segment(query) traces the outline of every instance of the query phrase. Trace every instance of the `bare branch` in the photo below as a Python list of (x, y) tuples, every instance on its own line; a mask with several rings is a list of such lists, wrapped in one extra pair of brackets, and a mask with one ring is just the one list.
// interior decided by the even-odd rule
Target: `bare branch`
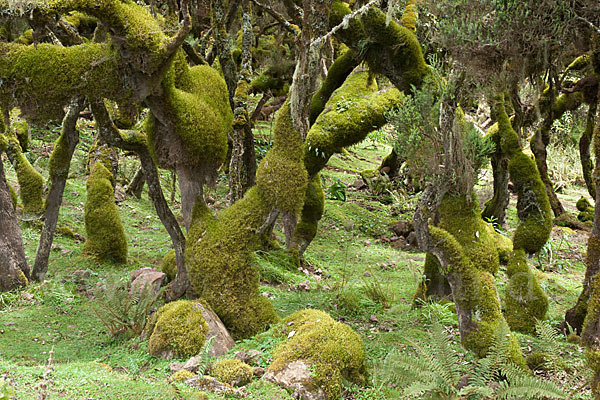
[(253, 3), (266, 12), (279, 22), (285, 28), (293, 34), (297, 36), (300, 32), (298, 26), (292, 24), (281, 14), (268, 5), (263, 4), (256, 0), (251, 0)]
[(358, 16), (365, 14), (371, 7), (379, 4), (382, 0), (372, 0), (357, 10), (351, 13), (344, 16), (342, 22), (333, 28), (326, 34), (312, 41), (311, 46), (320, 46), (322, 42), (326, 41), (338, 31), (341, 29), (347, 28), (350, 20)]

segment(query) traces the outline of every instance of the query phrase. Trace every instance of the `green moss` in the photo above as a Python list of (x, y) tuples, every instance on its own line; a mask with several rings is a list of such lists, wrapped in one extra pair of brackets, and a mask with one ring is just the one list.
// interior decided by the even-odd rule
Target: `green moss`
[(526, 362), (529, 368), (533, 371), (547, 371), (548, 369), (549, 355), (546, 353), (535, 352), (530, 354), (526, 358)]
[(586, 211), (589, 207), (590, 209), (591, 205), (589, 201), (584, 197), (583, 196), (576, 202), (576, 206), (577, 210), (582, 211), (580, 212)]
[(127, 242), (124, 231), (114, 199), (113, 187), (111, 181), (113, 177), (110, 171), (100, 162), (96, 162), (93, 166), (86, 185), (87, 191), (87, 197), (84, 209), (84, 218), (87, 238), (82, 252), (100, 261), (109, 259), (125, 264), (127, 260)]
[(511, 329), (521, 332), (533, 334), (535, 331), (535, 325), (538, 320), (544, 320), (548, 309), (548, 299), (529, 267), (527, 263), (527, 258), (523, 249), (517, 249), (514, 253), (507, 267), (507, 273), (509, 280), (506, 290), (505, 305), (505, 315)]
[(187, 240), (186, 251), (186, 264), (190, 281), (199, 297), (204, 298), (221, 319), (235, 339), (248, 337), (265, 330), (272, 323), (278, 320), (271, 303), (260, 295), (258, 269), (253, 265), (254, 253), (260, 242), (258, 231), (263, 224), (269, 210), (257, 187), (252, 187), (243, 198), (221, 212), (216, 220), (210, 213), (205, 205), (200, 205), (195, 210)]
[(285, 103), (276, 116), (274, 127), (275, 139), (280, 145), (274, 147), (264, 158), (257, 171), (256, 184), (268, 206), (275, 208), (286, 214), (298, 215), (302, 209), (305, 194), (307, 189), (308, 181), (307, 173), (302, 162), (302, 153), (303, 145), (300, 135), (293, 133), (295, 130), (292, 123), (289, 103)]
[(0, 75), (5, 83), (0, 88), (0, 100), (5, 104), (19, 107), (26, 118), (41, 122), (61, 119), (64, 113), (64, 109), (71, 99), (84, 94), (90, 97), (125, 98), (129, 94), (117, 77), (116, 54), (109, 44), (87, 44), (78, 46), (62, 47), (41, 43), (36, 48), (12, 43), (0, 44)]
[(43, 198), (44, 180), (42, 176), (31, 164), (22, 152), (16, 136), (8, 137), (8, 145), (7, 152), (15, 168), (19, 185), (19, 194), (24, 208), (23, 211), (24, 218), (36, 218), (44, 213), (44, 202)]
[(286, 318), (282, 323), (283, 330), (281, 334), (289, 338), (276, 349), (273, 356), (273, 362), (269, 368), (270, 371), (278, 372), (291, 362), (299, 360), (303, 361), (310, 365), (314, 372), (314, 383), (323, 390), (329, 400), (337, 399), (341, 393), (342, 378), (359, 385), (363, 385), (366, 380), (365, 350), (361, 337), (348, 326), (335, 321), (327, 314), (321, 311), (308, 309), (297, 312)]
[(499, 254), (497, 249), (495, 237), (490, 234), (489, 224), (483, 221), (479, 212), (479, 205), (475, 194), (468, 198), (464, 196), (456, 196), (446, 195), (442, 201), (439, 211), (441, 218), (439, 227), (451, 233), (462, 246), (465, 254), (477, 269), (489, 272), (493, 275), (497, 272), (499, 265)]
[(305, 196), (300, 220), (297, 225), (294, 235), (294, 239), (295, 243), (294, 247), (303, 252), (313, 240), (317, 233), (318, 223), (322, 217), (325, 204), (325, 198), (323, 190), (321, 186), (321, 179), (319, 173), (311, 179), (308, 185)]
[(358, 72), (349, 76), (341, 87), (335, 91), (329, 100), (324, 110), (309, 131), (304, 149), (304, 156), (305, 164), (310, 176), (313, 176), (325, 166), (331, 156), (346, 147), (364, 140), (367, 134), (386, 123), (385, 113), (402, 102), (402, 94), (396, 89), (379, 91), (376, 83), (370, 77), (368, 72)]
[(171, 250), (163, 257), (161, 265), (161, 271), (166, 274), (169, 281), (171, 281), (176, 278), (177, 270), (175, 250)]
[(590, 221), (590, 222), (594, 220), (594, 209), (592, 208), (585, 211), (579, 213), (577, 219), (582, 222), (586, 222)]
[(171, 70), (163, 81), (165, 108), (168, 114), (172, 116), (174, 132), (163, 129), (152, 114), (146, 119), (144, 129), (148, 135), (148, 142), (155, 157), (164, 168), (175, 168), (175, 162), (190, 166), (201, 166), (215, 171), (225, 161), (227, 150), (227, 136), (231, 129), (233, 115), (229, 103), (227, 87), (224, 80), (216, 70), (205, 64), (189, 68), (182, 52), (179, 52)]
[(63, 225), (56, 229), (56, 233), (63, 236), (71, 238), (75, 238), (76, 236), (72, 229), (70, 227)]
[(207, 307), (199, 302), (184, 300), (179, 300), (167, 304), (159, 309), (155, 317), (153, 326), (149, 326), (151, 333), (148, 344), (148, 348), (151, 354), (159, 356), (164, 352), (171, 350), (177, 356), (181, 358), (191, 357), (201, 352), (205, 342), (208, 331), (208, 327), (202, 315), (202, 307)]
[(253, 368), (238, 359), (226, 359), (217, 361), (213, 366), (211, 371), (211, 375), (223, 383), (226, 383), (232, 386), (243, 386), (251, 382), (253, 375)]
[(8, 186), (8, 190), (10, 194), (10, 199), (12, 202), (13, 206), (13, 210), (17, 211), (17, 193), (10, 184), (10, 183), (7, 182)]
[(27, 152), (29, 148), (29, 141), (30, 143), (29, 134), (30, 129), (28, 123), (21, 119), (11, 122), (11, 129), (13, 129), (16, 136), (23, 152)]
[(352, 71), (358, 64), (359, 59), (353, 51), (345, 49), (342, 53), (331, 66), (328, 71), (327, 76), (320, 88), (313, 96), (311, 100), (310, 107), (309, 121), (311, 125), (315, 122), (317, 118), (325, 108), (327, 102), (335, 90), (340, 87)]
[[(430, 227), (430, 233), (433, 243), (445, 256), (449, 262), (447, 274), (449, 281), (454, 282), (453, 297), (458, 313), (462, 315), (459, 326), (461, 330), (461, 341), (466, 348), (474, 352), (479, 357), (484, 357), (492, 344), (494, 336), (498, 334), (511, 334), (508, 325), (502, 314), (493, 276), (489, 272), (476, 268), (466, 255), (461, 245), (452, 234), (438, 227)], [(515, 337), (511, 335), (509, 358), (517, 365), (526, 368), (519, 344)]]
[(183, 369), (174, 373), (169, 379), (169, 381), (174, 382), (184, 382), (188, 379), (193, 377), (197, 375), (185, 369)]
[(14, 42), (18, 44), (25, 45), (29, 45), (33, 43), (33, 33), (34, 33), (33, 29), (28, 29), (16, 39), (15, 40)]

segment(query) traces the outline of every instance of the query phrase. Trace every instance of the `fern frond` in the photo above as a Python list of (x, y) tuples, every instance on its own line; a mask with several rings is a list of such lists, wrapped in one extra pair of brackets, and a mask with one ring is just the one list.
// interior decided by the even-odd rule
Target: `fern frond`
[(557, 385), (552, 382), (547, 381), (543, 381), (531, 375), (526, 375), (523, 373), (518, 377), (514, 377), (513, 380), (500, 382), (500, 387), (496, 392), (494, 398), (501, 400), (506, 400), (522, 398), (533, 399), (545, 398), (554, 399), (566, 399), (566, 394)]
[(450, 385), (454, 385), (460, 379), (459, 360), (457, 354), (453, 352), (449, 336), (445, 333), (442, 326), (436, 321), (433, 325), (431, 335), (430, 333), (432, 348), (435, 352), (436, 357), (439, 362), (437, 365), (436, 371), (443, 377), (445, 382)]

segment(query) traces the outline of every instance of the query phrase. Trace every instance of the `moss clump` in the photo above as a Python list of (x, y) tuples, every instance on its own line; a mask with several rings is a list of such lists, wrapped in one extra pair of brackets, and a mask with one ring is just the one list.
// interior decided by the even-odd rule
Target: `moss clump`
[[(282, 337), (292, 336), (274, 351), (273, 362), (268, 369), (276, 373), (284, 369), (292, 361), (304, 361), (313, 368), (315, 385), (319, 386), (330, 400), (337, 399), (341, 393), (342, 378), (359, 385), (364, 385), (366, 378), (365, 348), (359, 335), (346, 325), (335, 321), (327, 314), (321, 311), (308, 309), (293, 313), (282, 322)], [(290, 335), (293, 330), (295, 334)]]
[(213, 366), (210, 374), (221, 382), (233, 386), (243, 386), (251, 382), (253, 375), (253, 368), (238, 359), (224, 359), (216, 362)]
[(148, 345), (149, 352), (154, 355), (161, 355), (166, 351), (171, 351), (178, 357), (183, 358), (190, 357), (199, 353), (203, 348), (208, 331), (208, 327), (202, 315), (202, 307), (207, 307), (199, 302), (185, 300), (181, 300), (169, 303), (159, 309), (153, 319), (153, 323), (148, 329), (151, 333)]
[(171, 250), (163, 257), (161, 265), (161, 271), (166, 274), (169, 281), (171, 281), (176, 278), (177, 270), (175, 250)]
[(75, 238), (76, 236), (74, 232), (69, 226), (63, 225), (61, 226), (60, 226), (56, 229), (56, 233), (63, 236), (71, 238)]
[(505, 314), (507, 321), (512, 329), (517, 331), (531, 334), (535, 332), (535, 327), (536, 321), (544, 319), (548, 309), (548, 299), (531, 270), (527, 263), (527, 258), (524, 250), (518, 249), (514, 253), (512, 258), (507, 267), (507, 274), (509, 278), (509, 282), (506, 289), (505, 308)]
[(77, 46), (63, 47), (40, 43), (37, 48), (11, 43), (0, 44), (0, 74), (5, 82), (0, 89), (0, 100), (11, 107), (18, 106), (25, 117), (34, 121), (61, 120), (65, 107), (72, 98), (85, 94), (95, 98), (127, 97), (125, 86), (118, 78), (116, 61), (117, 57), (110, 45), (91, 43)]
[(114, 192), (111, 182), (113, 178), (112, 173), (100, 162), (95, 162), (86, 185), (87, 191), (87, 197), (84, 209), (84, 218), (87, 238), (82, 252), (100, 261), (111, 260), (125, 264), (127, 260), (127, 242), (124, 231), (114, 199)]
[(582, 222), (593, 221), (595, 209), (591, 205), (589, 201), (585, 197), (581, 197), (576, 203), (577, 210), (581, 212), (578, 215), (578, 220)]
[(303, 253), (316, 235), (319, 222), (323, 214), (325, 203), (325, 198), (323, 190), (321, 186), (321, 179), (318, 173), (309, 183), (305, 196), (304, 203), (300, 220), (296, 227), (294, 238), (295, 243), (294, 247)]
[(174, 382), (184, 382), (188, 379), (193, 377), (197, 375), (185, 369), (183, 369), (174, 373), (169, 379), (169, 381)]

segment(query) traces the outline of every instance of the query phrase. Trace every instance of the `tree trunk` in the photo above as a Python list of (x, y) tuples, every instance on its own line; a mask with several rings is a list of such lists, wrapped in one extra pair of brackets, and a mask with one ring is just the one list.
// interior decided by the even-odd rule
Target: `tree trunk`
[(493, 173), (493, 197), (485, 203), (484, 209), (482, 212), (482, 218), (489, 220), (493, 220), (500, 225), (504, 225), (506, 214), (506, 209), (509, 203), (510, 199), (508, 188), (509, 179), (508, 168), (508, 159), (498, 147), (491, 158), (491, 162)]
[(201, 201), (204, 202), (203, 195), (203, 181), (197, 178), (202, 172), (193, 167), (182, 165), (178, 165), (176, 170), (178, 178), (181, 198), (181, 206), (186, 230), (188, 231), (191, 225), (193, 209), (197, 201)]
[(29, 274), (29, 267), (26, 262), (24, 249), (19, 224), (13, 206), (5, 176), (3, 163), (0, 158), (0, 223), (3, 227), (0, 230), (0, 291), (4, 292), (27, 285)]
[(582, 168), (583, 176), (588, 192), (594, 199), (596, 191), (592, 173), (594, 169), (593, 162), (590, 155), (590, 150), (595, 122), (595, 118), (597, 107), (597, 103), (593, 103), (589, 105), (586, 123), (586, 127), (580, 139), (579, 144), (580, 160)]
[(137, 170), (128, 186), (125, 191), (127, 195), (133, 195), (140, 200), (145, 181), (145, 179), (142, 167), (140, 166)]
[(531, 141), (531, 149), (534, 155), (537, 168), (541, 179), (544, 184), (549, 199), (550, 205), (555, 217), (557, 217), (565, 213), (564, 207), (562, 205), (555, 192), (551, 181), (548, 175), (547, 158), (547, 148), (550, 138), (549, 132), (551, 128), (543, 125), (535, 133)]
[(172, 300), (182, 296), (190, 286), (185, 265), (184, 253), (185, 249), (185, 237), (166, 201), (161, 187), (158, 170), (144, 139), (135, 137), (128, 141), (123, 138), (112, 122), (103, 102), (96, 100), (90, 100), (92, 111), (98, 124), (99, 134), (110, 144), (121, 149), (136, 152), (139, 156), (149, 192), (149, 196), (153, 203), (160, 219), (169, 234), (175, 251), (178, 270), (175, 280), (171, 282), (167, 298)]
[(76, 125), (80, 113), (84, 106), (84, 102), (81, 98), (71, 104), (63, 120), (61, 137), (56, 142), (54, 149), (50, 158), (50, 189), (46, 201), (45, 220), (38, 246), (31, 278), (42, 283), (48, 270), (48, 262), (59, 215), (59, 211), (61, 204), (73, 154), (79, 141), (79, 134), (77, 130)]

